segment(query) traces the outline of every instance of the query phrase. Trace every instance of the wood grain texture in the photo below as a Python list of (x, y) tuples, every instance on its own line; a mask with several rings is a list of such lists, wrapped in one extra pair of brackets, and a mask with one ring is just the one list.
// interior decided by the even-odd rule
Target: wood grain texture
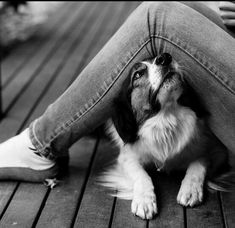
[(70, 227), (75, 213), (76, 211), (77, 203), (81, 197), (82, 189), (85, 183), (89, 165), (93, 153), (95, 148), (95, 140), (93, 139), (84, 138), (75, 144), (70, 150), (70, 162), (69, 173), (64, 177), (56, 188), (51, 191), (44, 207), (37, 223), (37, 227), (47, 227), (54, 228), (52, 227), (68, 228)]
[(10, 201), (15, 189), (17, 184), (14, 182), (6, 182), (2, 181), (1, 183), (0, 181), (0, 219), (3, 215), (4, 210), (9, 202)]
[(180, 185), (181, 181), (181, 175), (173, 175), (169, 176), (163, 173), (158, 173), (154, 168), (150, 170), (151, 177), (152, 177), (155, 188), (156, 196), (157, 196), (158, 210), (159, 212), (155, 219), (149, 222), (149, 228), (158, 227), (175, 227), (173, 228), (180, 227), (178, 228), (184, 227), (184, 218), (183, 207), (178, 204), (177, 203), (176, 199)]
[(133, 215), (131, 211), (131, 201), (129, 200), (125, 200), (117, 199), (115, 206), (114, 204), (115, 208), (113, 217), (112, 226), (114, 228), (121, 228), (125, 227), (132, 228), (143, 228), (147, 227), (147, 221), (145, 221), (140, 218)]
[(117, 151), (111, 147), (110, 143), (101, 141), (99, 145), (95, 156), (94, 163), (92, 166), (91, 173), (87, 184), (85, 190), (78, 212), (74, 225), (74, 227), (84, 227), (88, 228), (99, 227), (108, 227), (109, 222), (110, 220), (113, 203), (114, 198), (108, 194), (110, 192), (103, 187), (97, 184), (97, 178), (99, 175), (112, 160), (114, 158)]
[(20, 185), (11, 201), (10, 205), (8, 206), (7, 210), (4, 215), (0, 222), (0, 227), (12, 227), (10, 226), (19, 227), (23, 227), (27, 228), (32, 226), (33, 222), (38, 211), (47, 189), (43, 184), (35, 184), (25, 183), (24, 185)]
[(223, 212), (225, 221), (225, 224), (226, 228), (231, 228), (235, 226), (235, 192), (230, 192), (232, 193), (221, 193), (222, 205)]
[(187, 209), (187, 222), (188, 228), (192, 227), (195, 228), (215, 228), (219, 228), (223, 227), (223, 220), (221, 216), (220, 204), (218, 198), (218, 193), (216, 192), (214, 193), (209, 193), (205, 195), (204, 203), (194, 208), (191, 208)]

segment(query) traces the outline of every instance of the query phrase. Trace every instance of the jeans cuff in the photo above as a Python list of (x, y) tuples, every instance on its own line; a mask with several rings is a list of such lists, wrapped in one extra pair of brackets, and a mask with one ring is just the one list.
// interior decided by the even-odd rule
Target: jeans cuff
[(33, 145), (36, 149), (35, 155), (36, 154), (46, 158), (53, 161), (56, 160), (56, 156), (53, 154), (52, 149), (51, 147), (46, 147), (41, 143), (36, 135), (35, 127), (37, 122), (37, 119), (31, 123), (29, 127), (29, 136), (31, 141)]

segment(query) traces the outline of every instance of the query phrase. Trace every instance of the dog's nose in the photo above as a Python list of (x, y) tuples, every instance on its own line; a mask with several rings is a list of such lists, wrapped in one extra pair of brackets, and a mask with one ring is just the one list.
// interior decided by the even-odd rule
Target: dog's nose
[(172, 61), (172, 56), (168, 53), (164, 53), (160, 55), (156, 58), (155, 64), (156, 63), (157, 65), (168, 66)]

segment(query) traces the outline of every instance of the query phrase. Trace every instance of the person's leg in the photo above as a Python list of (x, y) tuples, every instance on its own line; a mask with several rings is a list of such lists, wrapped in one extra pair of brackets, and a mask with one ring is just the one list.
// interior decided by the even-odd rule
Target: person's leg
[(175, 60), (179, 62), (186, 71), (186, 78), (191, 85), (198, 93), (211, 115), (209, 123), (213, 131), (229, 149), (235, 153), (234, 133), (235, 125), (235, 101), (235, 89), (234, 80), (235, 70), (234, 66), (235, 54), (235, 40), (217, 25), (197, 11), (179, 2), (145, 2), (136, 9), (117, 32), (91, 62), (87, 66), (68, 89), (49, 107), (43, 115), (30, 125), (30, 138), (39, 153), (50, 158), (58, 156), (75, 141), (95, 128), (109, 117), (113, 111), (112, 107), (113, 101), (121, 89), (124, 81), (128, 76), (129, 71), (133, 64), (144, 59), (151, 58), (163, 52), (169, 52)]

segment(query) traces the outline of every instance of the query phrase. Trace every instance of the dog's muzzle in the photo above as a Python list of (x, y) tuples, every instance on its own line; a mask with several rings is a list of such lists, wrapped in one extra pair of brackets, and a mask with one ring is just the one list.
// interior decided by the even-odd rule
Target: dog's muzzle
[[(159, 88), (151, 88), (150, 91), (149, 99), (151, 106), (154, 111), (154, 112), (158, 111), (160, 107), (168, 100), (172, 97), (176, 96), (177, 97), (179, 96), (181, 89), (181, 76), (176, 67), (171, 55), (168, 53), (164, 53), (156, 57), (153, 63), (154, 64), (159, 68), (160, 66), (161, 72), (161, 76), (160, 83), (158, 87)], [(168, 99), (166, 100), (165, 98), (168, 97)], [(165, 97), (164, 99), (161, 98)]]

